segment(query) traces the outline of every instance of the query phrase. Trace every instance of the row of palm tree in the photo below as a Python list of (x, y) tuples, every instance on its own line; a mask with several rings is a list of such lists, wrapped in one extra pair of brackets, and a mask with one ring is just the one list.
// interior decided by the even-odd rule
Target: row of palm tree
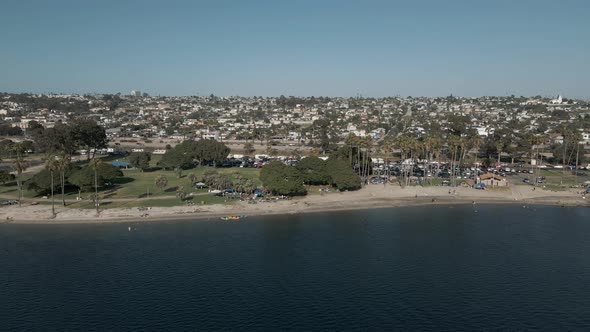
[[(61, 190), (62, 202), (63, 206), (66, 206), (65, 195), (65, 178), (66, 171), (70, 168), (71, 162), (71, 156), (65, 153), (62, 153), (58, 155), (49, 155), (46, 162), (45, 167), (50, 173), (51, 182), (50, 186), (51, 190), (52, 210), (52, 214), (55, 218), (56, 213), (55, 212), (54, 187), (54, 173), (59, 173), (59, 178)], [(96, 179), (96, 175), (95, 173), (95, 181)]]
[[(430, 167), (432, 161), (438, 161), (446, 154), (446, 161), (450, 163), (451, 179), (454, 183), (457, 168), (463, 166), (468, 158), (477, 158), (485, 141), (480, 135), (461, 136), (450, 134), (446, 137), (430, 135), (418, 138), (406, 135), (400, 135), (396, 137), (389, 136), (379, 142), (377, 154), (383, 156), (387, 166), (395, 150), (400, 152), (402, 164), (401, 183), (407, 185), (412, 168), (411, 165), (418, 159), (425, 159)], [(497, 155), (497, 162), (501, 163), (501, 154), (507, 150), (512, 151), (512, 163), (515, 156), (522, 156), (526, 153), (531, 159), (538, 158), (540, 145), (547, 141), (547, 137), (543, 135), (528, 134), (519, 140), (514, 136), (501, 137), (493, 142)], [(531, 151), (526, 152), (527, 147)]]

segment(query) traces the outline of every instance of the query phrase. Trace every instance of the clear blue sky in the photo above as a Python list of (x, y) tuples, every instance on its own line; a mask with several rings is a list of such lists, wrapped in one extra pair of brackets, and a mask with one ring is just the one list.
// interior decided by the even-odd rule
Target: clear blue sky
[(17, 92), (121, 92), (127, 94), (133, 89), (164, 95), (244, 95), (353, 96), (360, 94), (367, 96), (446, 96), (450, 94), (469, 96), (492, 95), (551, 95), (560, 93), (566, 96), (590, 98), (590, 1), (502, 0), (429, 1), (277, 0), (194, 1), (60, 0), (45, 1), (3, 0), (0, 12), (0, 91)]

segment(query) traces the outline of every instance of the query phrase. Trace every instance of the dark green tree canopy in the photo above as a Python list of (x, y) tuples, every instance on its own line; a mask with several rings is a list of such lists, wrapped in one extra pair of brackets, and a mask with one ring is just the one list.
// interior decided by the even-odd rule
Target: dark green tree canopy
[(93, 120), (84, 118), (80, 118), (75, 120), (74, 120), (70, 126), (71, 134), (71, 138), (77, 146), (88, 150), (95, 149), (93, 150), (106, 148), (108, 142), (105, 129)]
[(132, 152), (128, 158), (130, 163), (133, 167), (137, 168), (143, 171), (144, 170), (149, 167), (149, 165), (151, 158), (151, 154), (147, 152)]
[(301, 172), (301, 177), (305, 184), (314, 185), (323, 185), (328, 184), (330, 180), (330, 176), (326, 167), (326, 162), (323, 160), (315, 156), (310, 156), (312, 157), (307, 157), (300, 160), (296, 168)]
[(99, 149), (106, 148), (108, 142), (105, 129), (101, 126), (97, 124), (94, 120), (81, 118), (74, 120), (71, 124), (58, 123), (52, 128), (48, 128), (38, 127), (31, 132), (35, 144), (39, 151), (49, 153), (65, 152), (67, 154), (71, 155), (75, 153), (76, 149), (94, 150)]
[(16, 177), (9, 172), (5, 170), (0, 170), (0, 183), (5, 184), (8, 182), (13, 181), (15, 178)]
[(341, 191), (347, 191), (356, 190), (360, 189), (362, 185), (360, 177), (352, 170), (347, 161), (341, 159), (333, 158), (329, 158), (326, 162), (326, 166), (329, 171), (331, 185), (335, 187)]
[(159, 164), (161, 166), (168, 169), (175, 168), (181, 168), (186, 169), (192, 166), (194, 161), (198, 161), (200, 164), (207, 163), (211, 163), (214, 165), (220, 165), (227, 157), (231, 149), (224, 144), (215, 140), (205, 139), (197, 141), (190, 140), (184, 141), (173, 148), (168, 150), (163, 156)]
[[(94, 169), (87, 165), (72, 172), (67, 181), (84, 191), (89, 191), (93, 189), (94, 183)], [(102, 163), (97, 167), (97, 173), (98, 177), (97, 181), (99, 186), (103, 186), (105, 182), (109, 182), (123, 175), (122, 171), (116, 167), (110, 164)]]
[(175, 147), (166, 151), (166, 152), (157, 164), (165, 169), (174, 169), (176, 168), (187, 169), (193, 166), (193, 158), (188, 154), (180, 148)]
[(264, 187), (276, 195), (284, 195), (288, 196), (305, 195), (306, 193), (300, 173), (295, 167), (288, 166), (278, 161), (273, 161), (263, 167), (260, 174), (260, 179), (262, 180)]
[[(51, 175), (49, 170), (43, 169), (27, 181), (27, 188), (34, 191), (38, 194), (48, 194), (51, 189)], [(58, 190), (60, 186), (59, 181), (54, 181), (54, 190)]]

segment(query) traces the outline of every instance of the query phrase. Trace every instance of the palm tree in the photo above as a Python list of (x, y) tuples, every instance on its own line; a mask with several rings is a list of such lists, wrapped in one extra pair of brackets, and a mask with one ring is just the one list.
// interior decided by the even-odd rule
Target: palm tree
[(384, 163), (386, 176), (387, 178), (387, 182), (389, 182), (390, 171), (389, 166), (389, 157), (392, 152), (393, 148), (393, 144), (390, 138), (388, 137), (381, 141), (380, 150), (381, 153), (384, 157)]
[(57, 167), (60, 173), (60, 180), (61, 188), (62, 200), (63, 206), (66, 206), (65, 197), (65, 174), (66, 170), (70, 167), (70, 155), (66, 154), (67, 153), (62, 153), (56, 161), (57, 161)]
[(451, 172), (451, 185), (454, 186), (455, 180), (455, 178), (456, 158), (459, 146), (461, 145), (460, 138), (454, 135), (449, 135), (448, 140), (447, 138), (449, 148), (453, 149), (452, 150)]
[(176, 191), (176, 197), (178, 197), (181, 201), (185, 199), (187, 195), (185, 191), (183, 186), (179, 186)]
[(89, 164), (89, 165), (94, 171), (94, 177), (95, 197), (95, 204), (97, 215), (99, 215), (99, 206), (98, 185), (98, 168), (102, 162), (100, 159), (92, 159)]
[[(537, 160), (538, 150), (539, 146), (544, 140), (542, 136), (533, 134), (530, 134), (526, 136), (526, 140), (527, 142), (530, 146), (530, 150), (529, 155), (530, 153), (531, 169), (531, 173), (535, 175), (535, 170), (534, 166), (537, 164)], [(535, 187), (537, 182), (534, 178), (533, 184)], [(535, 148), (537, 151), (537, 156), (535, 153)], [(533, 160), (535, 161), (533, 164)]]
[(197, 178), (195, 174), (193, 173), (189, 173), (188, 178), (192, 185), (196, 182)]
[(50, 189), (51, 193), (52, 209), (52, 217), (56, 216), (55, 210), (54, 189), (54, 172), (58, 170), (59, 166), (58, 162), (53, 155), (52, 156), (51, 154), (46, 162), (45, 167), (50, 173), (50, 184), (51, 182)]
[(246, 179), (246, 180), (242, 185), (242, 189), (243, 189), (245, 193), (250, 194), (255, 190), (257, 186), (256, 185), (254, 181), (250, 179)]
[(254, 145), (250, 142), (246, 142), (243, 147), (244, 153), (244, 154), (248, 156), (254, 152), (255, 152), (255, 150)]
[(484, 142), (480, 135), (476, 134), (470, 138), (470, 146), (476, 150), (476, 156), (475, 154), (476, 159), (479, 152), (480, 147), (482, 146)]
[(22, 173), (27, 169), (28, 165), (24, 158), (21, 154), (24, 152), (24, 148), (22, 142), (14, 143), (13, 151), (16, 152), (16, 157), (13, 163), (13, 167), (17, 172), (17, 183), (19, 195), (19, 207), (23, 206), (22, 205)]
[(401, 151), (401, 162), (400, 164), (402, 169), (400, 174), (402, 175), (404, 181), (403, 182), (407, 184), (409, 182), (408, 175), (409, 174), (408, 169), (408, 165), (404, 165), (404, 163), (408, 158), (408, 156), (411, 156), (411, 153), (414, 143), (412, 139), (406, 136), (399, 136), (396, 140), (396, 144)]
[(498, 139), (494, 144), (495, 147), (498, 155), (497, 163), (500, 164), (501, 162), (501, 154), (503, 150), (504, 144), (503, 140), (502, 139)]
[(159, 175), (155, 180), (155, 186), (161, 190), (162, 190), (168, 185), (168, 181), (166, 177), (163, 175)]
[(19, 203), (19, 207), (21, 206), (22, 196), (22, 173), (26, 170), (28, 166), (26, 161), (21, 157), (17, 157), (13, 163), (13, 166), (17, 173), (17, 180)]

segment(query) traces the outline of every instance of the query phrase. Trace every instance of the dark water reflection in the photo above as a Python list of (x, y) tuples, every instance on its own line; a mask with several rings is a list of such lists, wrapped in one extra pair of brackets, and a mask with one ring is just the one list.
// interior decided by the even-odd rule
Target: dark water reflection
[(211, 221), (133, 224), (135, 231), (127, 232), (127, 224), (103, 225), (0, 225), (0, 329), (27, 330), (136, 330), (301, 329), (365, 330), (402, 329), (441, 330), (524, 329), (539, 330), (590, 329), (590, 210), (586, 208), (523, 207), (508, 205), (419, 207), (349, 212), (252, 218), (234, 223)]

